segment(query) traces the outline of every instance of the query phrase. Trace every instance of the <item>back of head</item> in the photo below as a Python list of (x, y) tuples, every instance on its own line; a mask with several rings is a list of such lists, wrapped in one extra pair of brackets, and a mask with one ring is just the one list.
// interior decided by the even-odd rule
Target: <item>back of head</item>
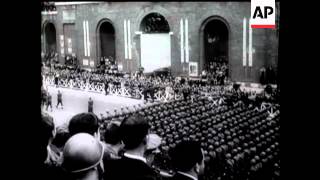
[(187, 172), (191, 170), (197, 163), (201, 163), (203, 159), (203, 156), (200, 144), (198, 142), (192, 141), (182, 141), (181, 143), (177, 144), (174, 148), (170, 150), (170, 153), (173, 165), (177, 171)]
[(114, 145), (118, 144), (121, 140), (120, 131), (120, 124), (122, 124), (118, 121), (113, 121), (109, 123), (107, 127), (105, 133), (104, 138), (105, 142), (109, 144)]
[(54, 136), (54, 132), (55, 128), (53, 118), (49, 115), (45, 113), (43, 113), (41, 114), (40, 131), (40, 144), (42, 151), (43, 149), (43, 154), (40, 156), (42, 157), (41, 160), (42, 162), (46, 159), (47, 155), (47, 146), (49, 145), (50, 141)]
[(63, 148), (63, 147), (68, 139), (70, 138), (70, 135), (67, 129), (59, 127), (58, 127), (56, 131), (56, 133), (55, 137), (52, 142), (52, 144), (59, 148)]
[(98, 131), (99, 124), (98, 123), (98, 118), (95, 114), (91, 113), (81, 113), (72, 117), (72, 119), (70, 120), (68, 129), (71, 136), (78, 133), (87, 133), (93, 135)]
[(47, 141), (48, 143), (48, 140), (54, 136), (53, 132), (54, 132), (55, 127), (53, 118), (48, 114), (43, 112), (41, 114), (41, 129), (40, 127), (42, 139)]
[(125, 149), (129, 150), (137, 148), (141, 143), (143, 143), (149, 130), (149, 125), (147, 119), (143, 116), (139, 114), (135, 114), (123, 120), (120, 126), (121, 137), (125, 145)]
[(67, 172), (74, 173), (83, 173), (97, 166), (98, 166), (102, 159), (104, 150), (103, 149), (103, 145), (91, 135), (86, 133), (78, 133), (70, 138), (66, 143), (63, 152), (63, 159), (62, 166)]

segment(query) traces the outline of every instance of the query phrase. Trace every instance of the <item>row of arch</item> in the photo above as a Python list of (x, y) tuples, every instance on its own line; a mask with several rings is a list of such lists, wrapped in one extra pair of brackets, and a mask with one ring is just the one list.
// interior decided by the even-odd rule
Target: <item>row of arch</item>
[[(211, 16), (204, 21), (201, 26), (199, 31), (200, 37), (200, 57), (203, 61), (202, 68), (206, 68), (211, 62), (224, 60), (228, 63), (229, 51), (229, 40), (230, 28), (226, 20), (219, 16)], [(116, 32), (113, 23), (108, 19), (102, 19), (98, 24), (96, 29), (97, 39), (97, 57), (108, 57), (110, 56), (114, 58), (116, 57), (115, 42)], [(170, 26), (168, 22), (164, 16), (156, 12), (147, 14), (141, 21), (140, 26), (140, 31), (144, 33), (170, 33)], [(44, 34), (45, 48), (46, 52), (56, 51), (56, 30), (52, 22), (46, 22), (43, 27)]]

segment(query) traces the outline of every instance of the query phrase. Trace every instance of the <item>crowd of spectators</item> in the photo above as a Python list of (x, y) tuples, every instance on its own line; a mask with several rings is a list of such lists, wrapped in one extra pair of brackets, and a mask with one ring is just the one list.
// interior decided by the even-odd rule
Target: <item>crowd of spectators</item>
[(210, 61), (205, 69), (204, 71), (203, 69), (201, 76), (203, 79), (207, 79), (208, 83), (211, 85), (225, 85), (226, 81), (228, 81), (228, 77), (229, 69), (227, 63), (227, 61), (222, 58), (218, 59), (220, 60), (216, 59), (214, 61)]
[(260, 83), (264, 85), (267, 84), (276, 84), (277, 82), (277, 77), (276, 73), (277, 73), (275, 69), (271, 66), (266, 67), (262, 67), (259, 71), (260, 77)]
[[(119, 71), (116, 68), (107, 70), (102, 72), (98, 69), (91, 71), (81, 69), (75, 66), (69, 66), (57, 64), (54, 64), (52, 69), (43, 72), (43, 81), (49, 80), (53, 85), (65, 87), (81, 89), (89, 87), (90, 90), (96, 91), (107, 94), (115, 92), (120, 92), (116, 95), (122, 95), (133, 98), (153, 101), (161, 99), (155, 97), (157, 94), (166, 100), (163, 101), (179, 99), (185, 99), (189, 96), (196, 97), (200, 95), (213, 96), (219, 96), (228, 94), (231, 95), (234, 88), (224, 85), (225, 86), (215, 85), (208, 81), (202, 80), (193, 80), (186, 78), (175, 78), (170, 75), (165, 76), (161, 75), (157, 76), (153, 75), (147, 76), (142, 73), (126, 74)], [(273, 90), (271, 86), (267, 84), (266, 89), (270, 89), (272, 90), (263, 91), (268, 93), (263, 94), (252, 91), (247, 92), (243, 91), (237, 91), (238, 95), (236, 96), (243, 98), (245, 103), (255, 102), (259, 103), (265, 98), (270, 99), (267, 101), (279, 101), (279, 89)]]
[[(130, 177), (130, 179), (174, 179), (178, 176), (192, 176), (201, 179), (279, 179), (280, 173), (279, 147), (280, 125), (280, 115), (279, 104), (264, 98), (262, 103), (258, 107), (256, 103), (246, 103), (240, 90), (231, 90), (231, 94), (217, 95), (210, 98), (201, 96), (194, 99), (189, 98), (165, 103), (155, 104), (143, 108), (140, 106), (133, 109), (123, 108), (117, 113), (101, 118), (92, 113), (83, 113), (75, 115), (70, 121), (67, 129), (59, 129), (55, 128), (52, 117), (43, 114), (43, 127), (43, 166), (47, 174), (54, 173), (51, 178), (55, 177), (59, 179), (85, 179), (89, 177), (96, 179), (121, 179)], [(190, 145), (189, 152), (187, 148), (183, 152), (178, 148), (186, 144)]]
[(54, 2), (47, 2), (43, 1), (45, 2), (41, 2), (41, 7), (42, 11), (47, 11), (45, 12), (52, 11), (56, 11), (56, 7)]
[[(54, 65), (54, 71), (47, 71), (43, 73), (44, 75), (43, 79), (54, 79), (56, 85), (61, 85), (61, 81), (66, 84), (70, 83), (73, 84), (73, 88), (81, 88), (86, 84), (90, 84), (101, 87), (102, 93), (108, 94), (111, 88), (120, 91), (121, 91), (125, 88), (130, 97), (147, 100), (149, 99), (153, 102), (155, 99), (155, 94), (159, 93), (163, 95), (163, 97), (173, 100), (178, 99), (186, 99), (190, 96), (192, 100), (197, 97), (204, 96), (211, 98), (222, 97), (221, 99), (226, 99), (228, 104), (241, 100), (244, 104), (252, 106), (260, 106), (262, 102), (275, 103), (279, 103), (280, 92), (279, 89), (274, 89), (268, 84), (262, 94), (255, 91), (241, 91), (238, 84), (234, 84), (232, 88), (229, 86), (214, 86), (204, 81), (198, 80), (190, 80), (173, 78), (172, 76), (150, 76), (148, 77), (143, 75), (135, 76), (131, 76), (127, 74), (115, 73), (112, 71), (106, 73), (102, 73), (95, 71), (91, 72), (82, 69), (59, 65)], [(43, 100), (42, 102), (45, 106), (47, 97), (48, 97), (44, 91), (43, 96)]]
[(89, 83), (91, 87), (103, 89), (107, 95), (111, 88), (119, 90), (124, 87), (130, 97), (141, 99), (142, 97), (147, 98), (150, 96), (150, 99), (154, 100), (154, 95), (159, 91), (163, 96), (170, 97), (174, 97), (177, 95), (181, 96), (185, 93), (190, 91), (195, 94), (205, 91), (215, 90), (215, 88), (206, 88), (211, 85), (204, 81), (198, 80), (190, 80), (186, 78), (180, 78), (182, 79), (175, 78), (169, 75), (164, 75), (156, 76), (152, 75), (148, 76), (143, 75), (143, 73), (127, 74), (121, 73), (115, 68), (113, 69), (112, 67), (103, 72), (99, 69), (90, 72), (79, 68), (56, 64), (54, 64), (52, 69), (43, 73), (43, 80), (51, 79), (51, 83), (56, 78), (56, 85), (61, 84), (67, 86), (71, 84), (76, 88), (80, 88), (84, 84)]
[(58, 54), (54, 51), (50, 51), (46, 53), (42, 52), (41, 57), (42, 55), (42, 63), (46, 66), (50, 67), (52, 63), (53, 64), (58, 64)]
[[(183, 179), (182, 176), (201, 180), (218, 179), (229, 180), (233, 179), (248, 180), (264, 180), (279, 179), (280, 175), (279, 145), (280, 127), (280, 108), (279, 103), (280, 91), (267, 85), (262, 93), (242, 91), (236, 83), (232, 88), (225, 86), (216, 86), (208, 81), (183, 79), (178, 79), (171, 76), (146, 76), (142, 74), (123, 74), (116, 70), (98, 71), (100, 70), (88, 71), (72, 66), (54, 64), (53, 68), (43, 71), (44, 79), (55, 78), (57, 86), (62, 81), (96, 84), (102, 84), (107, 87), (128, 88), (132, 94), (137, 89), (141, 91), (145, 99), (149, 95), (153, 101), (153, 93), (162, 91), (169, 96), (181, 93), (182, 98), (164, 103), (157, 103), (144, 107), (123, 108), (99, 117), (92, 113), (80, 113), (71, 118), (67, 128), (56, 128), (51, 117), (43, 112), (42, 119), (42, 167), (45, 174), (45, 179), (89, 179), (99, 180), (120, 179), (159, 179)], [(190, 147), (182, 151), (181, 147)]]

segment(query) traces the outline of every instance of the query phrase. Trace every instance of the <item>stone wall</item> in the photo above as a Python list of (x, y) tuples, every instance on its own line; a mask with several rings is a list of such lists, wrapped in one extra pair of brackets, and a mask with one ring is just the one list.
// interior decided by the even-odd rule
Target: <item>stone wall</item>
[[(233, 81), (252, 82), (259, 82), (259, 69), (264, 66), (272, 65), (276, 68), (278, 59), (278, 38), (276, 30), (270, 29), (253, 29), (252, 34), (253, 58), (252, 67), (244, 67), (242, 63), (243, 45), (243, 18), (250, 19), (250, 2), (148, 2), (104, 2), (102, 3), (96, 3), (79, 5), (57, 6), (57, 14), (53, 18), (48, 15), (43, 15), (42, 22), (42, 26), (49, 21), (54, 23), (57, 31), (57, 49), (62, 63), (63, 61), (60, 50), (59, 38), (63, 33), (63, 23), (70, 23), (75, 26), (75, 33), (72, 38), (73, 50), (76, 54), (79, 60), (86, 59), (90, 59), (96, 63), (98, 52), (97, 42), (98, 40), (97, 34), (99, 25), (105, 20), (111, 22), (115, 30), (115, 49), (116, 59), (118, 63), (123, 65), (125, 71), (134, 71), (139, 67), (140, 61), (140, 35), (135, 32), (139, 31), (140, 24), (143, 18), (150, 13), (155, 12), (159, 13), (165, 17), (169, 24), (172, 33), (171, 38), (171, 58), (172, 70), (175, 75), (187, 75), (188, 71), (183, 71), (183, 67), (189, 65), (180, 62), (180, 19), (188, 19), (189, 31), (188, 35), (189, 45), (189, 61), (198, 63), (199, 68), (198, 73), (202, 70), (204, 58), (202, 44), (203, 40), (202, 31), (206, 23), (213, 19), (219, 19), (224, 22), (229, 29), (229, 62), (230, 76)], [(124, 20), (130, 20), (131, 30), (132, 59), (129, 60), (125, 59), (124, 46)], [(90, 57), (84, 57), (84, 40), (83, 21), (88, 21), (89, 29), (90, 53)], [(74, 13), (74, 20), (70, 20), (72, 17), (72, 13)], [(248, 28), (247, 30), (247, 47), (248, 45)], [(247, 20), (247, 27), (249, 26)], [(70, 15), (70, 18), (66, 20)]]

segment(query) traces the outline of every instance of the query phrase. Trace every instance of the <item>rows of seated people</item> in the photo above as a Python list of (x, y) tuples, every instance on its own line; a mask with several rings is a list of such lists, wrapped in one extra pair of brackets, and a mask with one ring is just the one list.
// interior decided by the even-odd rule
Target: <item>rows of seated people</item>
[[(177, 144), (182, 141), (192, 140), (201, 142), (201, 145), (207, 158), (206, 160), (207, 166), (205, 179), (263, 179), (278, 178), (279, 172), (279, 105), (273, 105), (267, 108), (257, 111), (254, 106), (249, 107), (242, 103), (235, 104), (231, 105), (223, 104), (212, 106), (212, 102), (206, 99), (199, 99), (191, 103), (191, 100), (183, 100), (150, 106), (146, 108), (139, 108), (137, 111), (148, 118), (151, 123), (151, 131), (163, 137), (163, 142), (160, 147), (161, 153), (156, 158), (155, 165), (164, 170), (170, 171), (171, 169), (167, 152)], [(130, 115), (133, 112), (116, 114), (116, 116), (105, 118), (103, 123), (108, 124), (112, 119), (120, 121)]]

